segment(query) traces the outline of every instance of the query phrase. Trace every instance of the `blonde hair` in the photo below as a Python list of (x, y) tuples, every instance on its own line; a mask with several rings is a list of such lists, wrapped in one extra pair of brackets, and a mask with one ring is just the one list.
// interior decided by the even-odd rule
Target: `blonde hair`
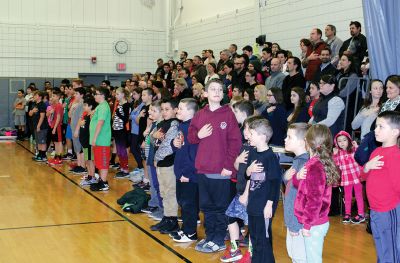
[(315, 124), (308, 129), (305, 138), (308, 148), (319, 157), (319, 159), (323, 165), (326, 175), (326, 181), (327, 185), (334, 185), (338, 183), (341, 177), (339, 171), (332, 158), (332, 154), (333, 142), (332, 135), (328, 127), (324, 125), (319, 124)]
[(130, 92), (128, 90), (121, 87), (120, 87), (118, 88), (117, 88), (116, 92), (124, 94), (124, 96), (125, 100), (129, 101), (130, 97)]
[(267, 86), (262, 85), (258, 85), (254, 88), (257, 89), (260, 95), (260, 97), (258, 101), (261, 102), (266, 102), (268, 101), (267, 96), (267, 91), (268, 91), (266, 87)]
[(203, 92), (204, 87), (201, 83), (197, 83), (193, 85), (192, 89), (198, 91), (199, 94), (201, 94), (202, 90)]
[(137, 81), (141, 81), (142, 79), (141, 74), (137, 73), (133, 73), (132, 76), (132, 78), (136, 77), (137, 79)]
[(185, 89), (189, 87), (188, 86), (186, 80), (183, 78), (177, 78), (175, 81), (175, 85), (177, 84), (181, 86)]

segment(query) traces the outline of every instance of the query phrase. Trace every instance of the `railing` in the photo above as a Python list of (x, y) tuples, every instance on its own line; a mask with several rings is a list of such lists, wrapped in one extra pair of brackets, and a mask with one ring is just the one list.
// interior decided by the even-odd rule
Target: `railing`
[[(344, 131), (346, 128), (346, 124), (349, 117), (353, 120), (357, 114), (361, 107), (362, 106), (357, 104), (359, 104), (359, 96), (361, 95), (362, 99), (365, 99), (368, 95), (369, 97), (369, 93), (368, 86), (369, 88), (370, 79), (369, 78), (365, 78), (357, 77), (358, 80), (356, 89), (351, 93), (349, 88), (347, 91), (345, 99), (344, 97), (345, 103), (343, 129)], [(353, 116), (347, 116), (348, 114), (347, 110), (349, 106), (349, 99), (350, 95), (354, 92), (356, 92), (356, 95), (354, 103), (354, 107)], [(354, 78), (344, 77), (339, 80), (338, 87), (340, 88), (344, 81), (347, 80), (352, 79), (356, 79)], [(351, 134), (353, 138), (354, 136), (354, 132), (352, 129)]]

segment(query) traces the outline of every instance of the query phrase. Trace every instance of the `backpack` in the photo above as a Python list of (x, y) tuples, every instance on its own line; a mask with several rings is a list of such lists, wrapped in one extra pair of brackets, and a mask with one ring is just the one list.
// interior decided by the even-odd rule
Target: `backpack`
[(135, 188), (135, 189), (126, 193), (120, 198), (117, 201), (118, 204), (121, 205), (124, 212), (139, 213), (143, 208), (147, 207), (147, 204), (150, 198), (144, 190), (140, 188)]
[(371, 154), (379, 145), (375, 138), (375, 134), (374, 131), (370, 131), (370, 132), (366, 134), (361, 142), (354, 155), (354, 158), (357, 163), (361, 166), (368, 162)]

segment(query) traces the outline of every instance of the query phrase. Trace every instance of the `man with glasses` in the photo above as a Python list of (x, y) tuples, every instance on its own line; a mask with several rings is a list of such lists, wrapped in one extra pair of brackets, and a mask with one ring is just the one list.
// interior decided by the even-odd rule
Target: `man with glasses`
[(245, 73), (247, 72), (245, 71), (246, 65), (246, 61), (244, 56), (242, 55), (237, 55), (234, 59), (234, 69), (232, 72), (232, 87), (238, 86), (239, 85), (241, 87), (245, 87), (246, 83)]

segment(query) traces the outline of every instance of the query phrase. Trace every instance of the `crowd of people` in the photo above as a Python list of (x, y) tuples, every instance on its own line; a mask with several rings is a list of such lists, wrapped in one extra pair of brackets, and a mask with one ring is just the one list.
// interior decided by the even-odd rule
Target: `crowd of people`
[[(105, 79), (99, 87), (85, 86), (81, 79), (63, 80), (58, 88), (46, 82), (43, 90), (38, 90), (33, 82), (26, 90), (19, 90), (15, 105), (15, 124), (18, 129), (18, 139), (30, 138), (35, 141), (36, 149), (35, 162), (46, 162), (52, 166), (62, 165), (67, 160), (76, 160), (70, 171), (82, 175), (81, 187), (89, 186), (91, 191), (109, 191), (109, 169), (117, 169), (115, 179), (129, 179), (138, 187), (150, 192), (149, 205), (141, 210), (159, 222), (151, 226), (151, 230), (167, 234), (176, 242), (193, 242), (198, 240), (197, 227), (200, 210), (204, 216), (205, 237), (196, 243), (195, 250), (204, 253), (224, 251), (221, 262), (274, 262), (271, 224), (283, 188), (284, 220), (287, 227), (287, 252), (293, 262), (321, 262), (324, 238), (329, 228), (329, 216), (340, 214), (336, 189), (344, 189), (344, 204), (343, 223), (363, 223), (369, 215), (378, 258), (381, 262), (397, 262), (400, 257), (398, 223), (400, 219), (400, 184), (396, 173), (400, 154), (399, 144), (400, 124), (400, 75), (388, 76), (386, 80), (369, 80), (366, 38), (361, 33), (361, 24), (353, 20), (350, 24), (350, 38), (344, 42), (337, 37), (335, 25), (327, 25), (325, 29), (326, 41), (322, 40), (322, 31), (317, 28), (311, 30), (310, 37), (299, 40), (301, 56), (297, 57), (290, 51), (281, 49), (278, 43), (266, 42), (260, 54), (254, 54), (252, 46), (244, 46), (240, 55), (235, 44), (221, 51), (218, 63), (212, 50), (204, 50), (201, 56), (196, 55), (191, 58), (183, 51), (178, 62), (158, 59), (156, 73), (134, 74), (119, 87), (113, 87)], [(292, 166), (283, 172), (272, 146), (284, 148), (291, 155)], [(357, 210), (354, 217), (351, 210), (353, 190), (357, 201)], [(367, 92), (362, 92), (359, 87), (363, 78), (369, 85)], [(129, 167), (129, 151), (135, 160), (136, 168)], [(244, 255), (239, 248), (244, 245), (250, 247)], [(247, 230), (245, 237), (240, 230), (245, 226)], [(365, 197), (371, 210), (365, 209)], [(183, 224), (179, 224), (179, 208)], [(358, 147), (367, 143), (369, 147)], [(357, 103), (363, 98), (364, 104)]]

